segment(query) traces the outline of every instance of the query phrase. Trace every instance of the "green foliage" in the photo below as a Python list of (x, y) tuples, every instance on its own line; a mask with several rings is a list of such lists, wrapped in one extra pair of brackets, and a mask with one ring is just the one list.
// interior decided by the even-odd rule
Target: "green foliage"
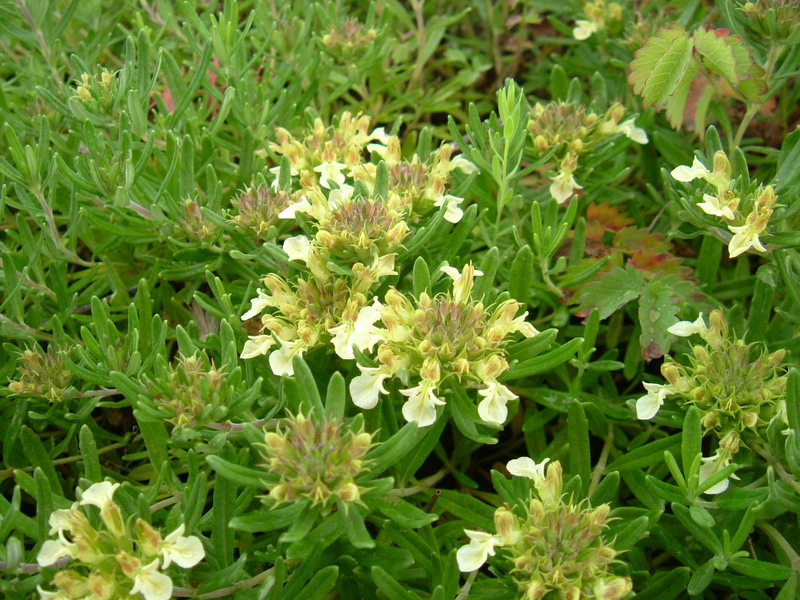
[[(800, 320), (800, 167), (798, 13), (779, 0), (623, 3), (421, 1), (353, 2), (171, 2), (18, 0), (0, 2), (0, 596), (12, 600), (45, 597), (85, 564), (69, 544), (79, 526), (62, 516), (100, 482), (136, 533), (124, 552), (139, 552), (149, 526), (163, 533), (148, 554), (172, 585), (172, 596), (199, 598), (458, 600), (532, 597), (512, 559), (534, 550), (508, 532), (530, 516), (561, 464), (566, 513), (601, 520), (602, 537), (617, 552), (602, 581), (581, 591), (586, 597), (794, 599), (800, 585)], [(721, 373), (707, 351), (723, 338), (731, 344), (728, 378), (686, 391), (680, 373)], [(202, 543), (204, 559), (190, 568), (166, 566), (167, 546), (192, 538)], [(89, 495), (82, 507), (97, 538), (114, 516)], [(478, 571), (465, 568), (476, 539), (491, 539)], [(558, 572), (525, 573), (557, 596)], [(118, 577), (148, 579), (147, 568), (119, 564)], [(508, 477), (525, 456), (542, 471)], [(725, 437), (719, 415), (736, 420), (736, 441)], [(743, 405), (716, 406), (712, 388)], [(144, 586), (136, 598), (161, 598)]]

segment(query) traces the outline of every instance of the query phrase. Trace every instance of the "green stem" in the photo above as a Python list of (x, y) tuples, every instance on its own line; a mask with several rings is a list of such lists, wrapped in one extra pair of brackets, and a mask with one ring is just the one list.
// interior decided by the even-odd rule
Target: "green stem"
[[(738, 128), (728, 152), (732, 154), (735, 149), (739, 147), (748, 127), (750, 123), (757, 113), (766, 103), (769, 98), (768, 96), (764, 102), (749, 105), (747, 110)], [(769, 84), (777, 62), (782, 52), (782, 46), (776, 44), (772, 44), (769, 51), (767, 62), (765, 66), (765, 71), (764, 80)]]
[(764, 522), (759, 522), (756, 526), (767, 534), (773, 542), (783, 550), (792, 564), (792, 568), (796, 571), (800, 571), (800, 556), (778, 530), (768, 523)]

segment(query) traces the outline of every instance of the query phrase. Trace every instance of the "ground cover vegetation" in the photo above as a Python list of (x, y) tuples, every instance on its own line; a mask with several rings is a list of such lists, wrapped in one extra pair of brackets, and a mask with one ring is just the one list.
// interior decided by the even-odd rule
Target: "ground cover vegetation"
[(800, 230), (800, 11), (794, 0), (503, 0), (379, 0), (372, 2), (2, 0), (0, 10), (0, 591), (3, 598), (164, 600), (168, 598), (462, 600), (741, 598), (791, 600), (800, 594)]

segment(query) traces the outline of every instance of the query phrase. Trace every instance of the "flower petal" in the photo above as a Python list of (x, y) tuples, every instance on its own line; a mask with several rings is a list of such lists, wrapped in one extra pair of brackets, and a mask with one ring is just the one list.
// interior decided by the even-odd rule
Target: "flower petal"
[(48, 533), (49, 535), (53, 535), (63, 531), (71, 532), (72, 524), (70, 517), (72, 513), (72, 509), (60, 509), (54, 511), (50, 514), (49, 521), (50, 529)]
[(645, 130), (635, 126), (635, 118), (631, 118), (618, 125), (618, 130), (634, 142), (641, 144), (648, 144), (648, 138)]
[(446, 206), (446, 211), (444, 217), (444, 219), (451, 223), (458, 223), (463, 216), (464, 212), (459, 206), (463, 201), (463, 198), (451, 195), (442, 195), (434, 203), (435, 206), (440, 207), (444, 205)]
[(251, 308), (241, 316), (241, 320), (245, 321), (256, 316), (260, 315), (264, 308), (272, 305), (272, 298), (266, 294), (264, 290), (258, 289), (256, 298), (251, 299)]
[(425, 427), (433, 424), (436, 420), (436, 406), (445, 404), (446, 403), (436, 397), (434, 384), (426, 382), (410, 389), (400, 390), (401, 394), (409, 398), (404, 404), (402, 408), (402, 413), (405, 419), (409, 422), (416, 422), (419, 427)]
[(684, 321), (680, 321), (674, 324), (667, 329), (667, 332), (680, 337), (688, 337), (695, 334), (705, 337), (708, 332), (708, 329), (703, 319), (703, 313), (700, 313), (698, 317), (694, 322)]
[(37, 556), (37, 563), (43, 567), (51, 566), (60, 559), (66, 557), (74, 557), (77, 549), (74, 544), (65, 543), (62, 538), (55, 540), (46, 540), (42, 546)]
[(279, 213), (278, 218), (281, 219), (292, 219), (296, 218), (296, 213), (299, 212), (308, 213), (313, 209), (306, 196), (302, 196), (300, 201), (289, 206)]
[(351, 380), (349, 387), (353, 403), (357, 406), (363, 409), (372, 409), (378, 404), (379, 394), (384, 394), (388, 393), (382, 383), (391, 375), (379, 367), (374, 368), (358, 366), (361, 371), (360, 375)]
[(699, 160), (696, 156), (695, 156), (691, 167), (682, 165), (677, 167), (671, 171), (671, 175), (675, 180), (687, 183), (699, 178), (706, 179), (706, 180), (710, 177), (711, 173)]
[(170, 577), (158, 571), (158, 566), (159, 560), (155, 559), (154, 561), (140, 569), (134, 577), (134, 585), (131, 590), (131, 594), (141, 593), (145, 600), (168, 600), (172, 595), (173, 587), (173, 583)]
[(181, 524), (176, 530), (165, 538), (160, 549), (160, 553), (164, 561), (163, 568), (167, 568), (172, 561), (182, 568), (191, 568), (201, 561), (205, 557), (205, 552), (201, 540), (195, 536), (184, 537), (185, 525)]
[(465, 534), (470, 538), (469, 544), (461, 547), (457, 552), (457, 561), (460, 571), (465, 572), (475, 571), (482, 566), (490, 555), (494, 557), (495, 551), (495, 546), (502, 545), (502, 540), (497, 536), (484, 532), (465, 530)]
[(478, 413), (481, 419), (487, 422), (503, 424), (508, 416), (507, 401), (519, 398), (505, 386), (495, 381), (488, 381), (485, 388), (478, 391), (478, 394), (484, 397), (478, 407)]
[(644, 386), (648, 393), (637, 400), (636, 405), (637, 418), (641, 420), (648, 420), (654, 417), (664, 402), (665, 397), (672, 391), (671, 386), (658, 384), (644, 383)]
[(454, 157), (450, 162), (451, 169), (457, 169), (461, 170), (464, 174), (470, 174), (476, 172), (478, 169), (476, 165), (461, 155), (457, 155), (459, 156)]
[(267, 354), (269, 350), (276, 342), (272, 335), (258, 335), (256, 336), (250, 336), (244, 346), (239, 358), (248, 359)]
[(383, 306), (376, 298), (373, 304), (361, 308), (354, 323), (344, 323), (328, 330), (328, 332), (334, 334), (332, 341), (337, 355), (345, 359), (354, 359), (353, 346), (362, 351), (367, 350), (371, 351), (376, 343), (383, 339), (382, 330), (373, 325), (380, 317)]
[(576, 20), (576, 26), (572, 32), (575, 39), (580, 41), (588, 39), (591, 35), (597, 31), (597, 26), (593, 22), (586, 20)]
[[(718, 450), (712, 457), (702, 457), (702, 462), (699, 473), (699, 480), (701, 484), (720, 470), (726, 467), (730, 462), (731, 458), (728, 456), (723, 459)], [(729, 478), (726, 478), (707, 489), (704, 494), (714, 495), (723, 493), (729, 488)], [(732, 478), (739, 479), (734, 474)]]
[(574, 190), (583, 188), (575, 180), (571, 172), (561, 172), (553, 179), (549, 189), (551, 196), (556, 200), (558, 204), (561, 204), (568, 200), (573, 194)]
[(512, 460), (507, 463), (506, 467), (510, 474), (514, 476), (526, 477), (538, 484), (544, 481), (546, 473), (546, 466), (550, 459), (546, 458), (540, 463), (537, 464), (534, 460), (528, 457), (522, 457)]
[(82, 493), (79, 505), (94, 505), (102, 510), (108, 505), (113, 503), (112, 498), (116, 489), (120, 487), (119, 483), (104, 482), (95, 483)]
[(291, 376), (294, 374), (292, 361), (295, 354), (302, 355), (305, 350), (304, 346), (298, 346), (298, 342), (290, 341), (286, 341), (279, 338), (281, 344), (280, 348), (272, 352), (269, 357), (269, 364), (274, 374), (278, 376), (286, 375)]
[(309, 257), (311, 253), (311, 246), (309, 240), (306, 236), (300, 235), (286, 239), (283, 244), (283, 249), (289, 258), (289, 260), (299, 260), (308, 264)]

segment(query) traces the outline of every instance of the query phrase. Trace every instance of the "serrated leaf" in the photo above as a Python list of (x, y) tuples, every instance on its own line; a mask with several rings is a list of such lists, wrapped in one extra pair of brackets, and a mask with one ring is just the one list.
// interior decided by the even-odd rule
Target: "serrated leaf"
[(675, 26), (668, 29), (662, 29), (646, 41), (643, 47), (638, 50), (630, 66), (632, 70), (628, 80), (634, 87), (634, 92), (643, 97), (645, 106), (654, 106), (660, 110), (674, 92), (685, 73), (692, 55), (693, 41), (683, 28)]
[(642, 348), (642, 359), (649, 360), (662, 357), (668, 348), (671, 336), (666, 330), (677, 321), (677, 315), (681, 298), (669, 284), (666, 278), (651, 281), (643, 287), (639, 301), (639, 318), (641, 326), (640, 344)]
[(729, 36), (727, 30), (707, 30), (700, 28), (693, 33), (695, 48), (702, 57), (704, 65), (714, 72), (723, 76), (736, 85), (739, 79), (736, 68), (736, 61), (731, 47), (728, 42)]
[(579, 305), (578, 310), (579, 314), (587, 315), (596, 307), (599, 311), (601, 319), (605, 319), (629, 302), (639, 297), (644, 280), (642, 273), (629, 266), (625, 268), (615, 266), (609, 271), (601, 275), (595, 280), (585, 285), (578, 295)]
[(695, 63), (690, 63), (672, 95), (668, 99), (666, 105), (666, 116), (671, 125), (676, 129), (680, 129), (685, 117), (686, 109), (690, 93), (693, 87), (697, 72), (697, 67)]

